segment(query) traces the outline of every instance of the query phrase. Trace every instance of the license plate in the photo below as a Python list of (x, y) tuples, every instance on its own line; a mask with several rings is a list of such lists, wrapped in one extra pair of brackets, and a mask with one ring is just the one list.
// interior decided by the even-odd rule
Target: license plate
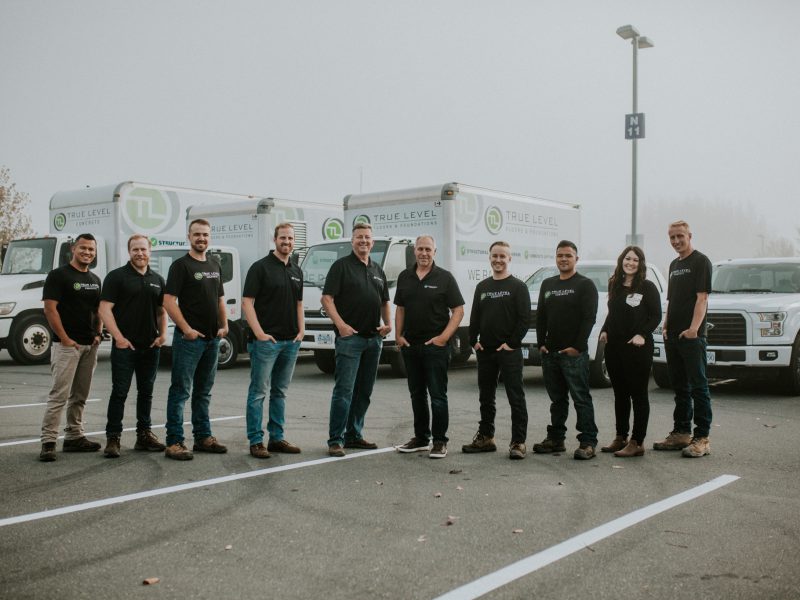
[(713, 351), (708, 351), (706, 352), (707, 360), (707, 364), (715, 364), (715, 352)]
[(328, 332), (316, 333), (315, 331), (314, 336), (315, 344), (319, 345), (334, 346), (334, 335), (332, 332)]
[(529, 348), (524, 346), (524, 347), (521, 348), (522, 352), (522, 355), (523, 359), (528, 359), (529, 357)]

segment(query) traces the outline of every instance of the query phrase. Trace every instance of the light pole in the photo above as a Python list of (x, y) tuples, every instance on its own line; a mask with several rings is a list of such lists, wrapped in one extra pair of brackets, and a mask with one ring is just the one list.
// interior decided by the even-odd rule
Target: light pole
[(625, 137), (632, 140), (632, 201), (631, 232), (629, 244), (642, 245), (637, 232), (637, 140), (644, 137), (644, 114), (638, 114), (638, 62), (638, 49), (650, 48), (654, 46), (652, 40), (640, 34), (638, 30), (630, 24), (617, 28), (616, 33), (625, 40), (631, 40), (633, 52), (633, 76), (632, 113), (626, 116)]

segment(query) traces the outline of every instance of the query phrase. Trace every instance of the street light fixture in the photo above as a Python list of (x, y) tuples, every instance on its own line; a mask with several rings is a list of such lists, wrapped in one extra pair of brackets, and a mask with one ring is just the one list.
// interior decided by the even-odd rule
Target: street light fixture
[(638, 67), (638, 49), (652, 48), (654, 44), (652, 40), (640, 34), (638, 30), (632, 25), (625, 25), (618, 28), (616, 32), (622, 39), (631, 40), (633, 51), (633, 77), (632, 114), (626, 116), (626, 138), (632, 139), (632, 210), (630, 244), (641, 245), (637, 231), (637, 140), (644, 137), (644, 114), (638, 114)]

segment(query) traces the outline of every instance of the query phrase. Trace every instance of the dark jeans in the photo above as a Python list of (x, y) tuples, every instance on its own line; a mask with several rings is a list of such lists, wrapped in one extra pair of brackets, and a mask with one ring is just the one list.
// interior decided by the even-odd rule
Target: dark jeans
[(671, 384), (675, 393), (674, 431), (681, 433), (691, 433), (693, 419), (695, 424), (694, 437), (705, 437), (709, 436), (712, 419), (711, 397), (706, 376), (706, 353), (707, 341), (704, 336), (692, 339), (682, 338), (678, 340), (668, 337), (665, 342), (666, 356)]
[(641, 347), (637, 347), (625, 342), (609, 341), (605, 347), (605, 358), (614, 393), (615, 403), (616, 435), (626, 437), (629, 432), (631, 407), (633, 411), (633, 426), (631, 438), (642, 445), (646, 436), (650, 409), (648, 391), (649, 380), (653, 360), (652, 356), (653, 348), (652, 342)]
[[(450, 357), (450, 345), (443, 346), (416, 344), (411, 346), (405, 346), (401, 350), (407, 373), (407, 380), (414, 417), (414, 436), (419, 439), (430, 440), (432, 432), (434, 442), (448, 442), (446, 434), (449, 422), (448, 402), (447, 398), (448, 368)], [(428, 405), (428, 394), (430, 394), (430, 412)]]
[(137, 418), (137, 433), (151, 428), (151, 416), (152, 396), (159, 360), (160, 348), (119, 349), (112, 342), (111, 357), (111, 367), (112, 389), (108, 404), (106, 432), (106, 436), (117, 436), (122, 433), (123, 425), (124, 407), (134, 374), (136, 378), (137, 396), (136, 410)]
[(494, 437), (496, 408), (495, 400), (498, 378), (502, 377), (511, 410), (512, 434), (511, 438), (512, 443), (522, 443), (526, 442), (528, 417), (522, 377), (523, 365), (522, 352), (519, 348), (511, 351), (481, 350), (476, 352), (478, 363), (478, 379), (480, 410), (481, 418), (478, 432), (488, 437)]
[(556, 352), (542, 353), (542, 368), (545, 386), (551, 401), (550, 409), (551, 417), (551, 425), (547, 427), (548, 437), (555, 440), (563, 440), (566, 436), (566, 425), (569, 409), (569, 396), (571, 395), (577, 416), (576, 428), (579, 432), (577, 438), (580, 444), (595, 447), (597, 443), (597, 428), (595, 423), (592, 399), (589, 387), (589, 360), (588, 353), (584, 352), (574, 357)]
[(183, 426), (184, 405), (191, 395), (192, 424), (195, 441), (212, 436), (209, 414), (211, 395), (218, 364), (219, 338), (187, 340), (179, 332), (173, 337), (171, 385), (169, 389), (167, 403), (166, 444), (170, 446), (184, 441)]

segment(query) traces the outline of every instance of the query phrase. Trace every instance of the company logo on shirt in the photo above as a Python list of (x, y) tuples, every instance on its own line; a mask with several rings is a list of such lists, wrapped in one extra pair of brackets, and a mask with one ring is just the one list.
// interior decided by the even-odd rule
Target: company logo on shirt
[(95, 283), (83, 283), (75, 282), (72, 287), (76, 291), (90, 291), (99, 290), (100, 288), (99, 284)]
[(480, 301), (484, 300), (485, 298), (492, 299), (496, 299), (504, 297), (511, 296), (511, 292), (504, 290), (502, 291), (495, 291), (485, 292), (481, 294)]
[(219, 273), (215, 272), (194, 272), (194, 278), (199, 281), (204, 278), (209, 279), (219, 279)]
[(151, 283), (149, 283), (150, 286), (159, 290), (161, 289), (161, 286), (157, 284)]
[(683, 268), (681, 269), (677, 269), (673, 271), (670, 273), (670, 277), (681, 276), (686, 275), (691, 273), (691, 269), (687, 268)]
[(438, 289), (438, 286), (428, 284), (424, 284), (423, 287), (423, 288), (428, 289)]
[(547, 299), (552, 295), (553, 296), (560, 297), (575, 294), (575, 289), (564, 289), (562, 290), (554, 290), (545, 292), (544, 298)]

